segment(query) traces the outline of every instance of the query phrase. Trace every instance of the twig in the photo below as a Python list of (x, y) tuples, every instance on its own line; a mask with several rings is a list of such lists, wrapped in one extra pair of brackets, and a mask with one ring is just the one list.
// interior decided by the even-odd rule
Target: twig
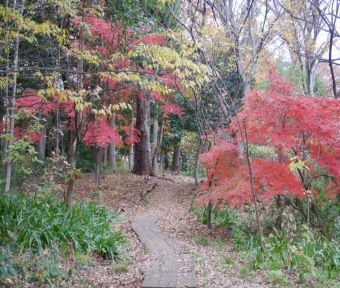
[(158, 183), (154, 183), (151, 187), (146, 190), (147, 191), (142, 192), (141, 198), (143, 199), (141, 200), (144, 200), (146, 196), (154, 190), (158, 185)]

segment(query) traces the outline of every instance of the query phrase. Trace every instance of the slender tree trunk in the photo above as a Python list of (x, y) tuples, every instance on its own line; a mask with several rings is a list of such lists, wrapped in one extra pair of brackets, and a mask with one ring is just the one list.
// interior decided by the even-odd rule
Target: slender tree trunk
[(169, 153), (165, 152), (163, 154), (164, 170), (168, 170), (170, 165), (169, 164), (169, 159), (168, 154)]
[[(129, 172), (132, 172), (133, 168), (134, 151), (134, 144), (132, 144), (129, 146), (128, 163)], [(133, 115), (132, 113), (131, 124), (131, 128), (133, 131), (134, 127)]]
[[(13, 142), (15, 123), (15, 107), (16, 103), (17, 85), (17, 74), (15, 73), (14, 72), (12, 88), (12, 93), (11, 98), (9, 102), (9, 108), (8, 106), (9, 112), (9, 128), (8, 132), (9, 138), (7, 145), (7, 152)], [(9, 192), (11, 186), (12, 170), (12, 161), (7, 157), (6, 157), (5, 172), (6, 170), (5, 181), (5, 193)], [(19, 36), (19, 32), (16, 33), (15, 45), (13, 65), (13, 70), (17, 70), (18, 66), (19, 52), (19, 47), (20, 41)], [(16, 9), (16, 1), (14, 1), (13, 8), (14, 9)], [(6, 156), (8, 156), (8, 152), (7, 154)]]
[(245, 123), (243, 123), (244, 124), (245, 140), (245, 150), (247, 163), (250, 180), (251, 190), (255, 207), (256, 219), (259, 232), (261, 250), (264, 251), (263, 235), (262, 226), (260, 218), (260, 213), (257, 201), (257, 198), (254, 187), (254, 181), (252, 168), (250, 160), (249, 151), (249, 145), (246, 127)]
[[(163, 117), (161, 126), (159, 136), (155, 150), (153, 154), (153, 158), (152, 161), (153, 165), (155, 165), (158, 169), (157, 165), (157, 162), (159, 151), (162, 145), (164, 130), (165, 123), (166, 119)], [(160, 169), (162, 172), (162, 164), (163, 166), (162, 155), (160, 158)], [(157, 169), (155, 171), (153, 168), (153, 175), (156, 175), (157, 171)]]
[(316, 74), (315, 76), (316, 71), (317, 63), (312, 61), (312, 60), (308, 58), (305, 60), (305, 64), (306, 82), (306, 91), (308, 96), (313, 96), (314, 94), (315, 80)]
[(41, 138), (39, 142), (39, 156), (40, 160), (44, 160), (45, 159), (46, 149), (46, 139), (47, 137), (46, 132), (46, 127), (44, 124), (41, 129)]
[(333, 67), (332, 54), (333, 45), (334, 33), (334, 28), (330, 28), (330, 39), (328, 55), (329, 56), (329, 60), (328, 62), (331, 74), (332, 82), (332, 90), (335, 98), (338, 98), (337, 87), (335, 75)]
[(101, 154), (102, 150), (99, 148), (97, 148), (95, 152), (96, 161), (95, 178), (97, 187), (98, 186), (100, 185), (100, 173), (102, 153)]
[(208, 212), (207, 219), (207, 227), (210, 231), (212, 228), (212, 204), (210, 200), (207, 207), (207, 214)]
[(160, 152), (160, 161), (159, 168), (160, 172), (163, 172), (164, 170), (164, 153)]
[[(69, 131), (69, 141), (68, 160), (71, 165), (73, 171), (72, 172), (76, 170), (76, 156), (78, 148), (78, 139), (80, 139), (79, 132), (80, 128), (78, 123), (81, 123), (81, 114), (76, 112), (75, 105), (74, 107), (75, 114), (75, 118), (74, 131)], [(67, 190), (66, 201), (67, 207), (69, 211), (72, 206), (73, 194), (73, 190), (75, 181), (75, 177), (72, 176), (69, 181)], [(82, 89), (83, 85), (83, 81), (84, 61), (80, 60), (78, 63), (78, 70), (79, 72), (77, 76), (78, 86), (78, 90)], [(79, 49), (82, 53), (84, 44), (83, 41), (83, 25), (80, 31), (79, 42)], [(82, 11), (83, 15), (82, 16), (82, 22), (84, 22), (84, 11)]]
[[(114, 143), (110, 143), (109, 148), (109, 155), (110, 155), (109, 159), (109, 163), (113, 172), (115, 172), (117, 171), (117, 167), (116, 150), (116, 145)], [(113, 113), (111, 120), (111, 127), (115, 128), (115, 116)]]
[(103, 155), (102, 160), (103, 164), (108, 165), (109, 165), (110, 151), (109, 147), (107, 147), (103, 149)]
[(151, 175), (151, 167), (150, 154), (151, 150), (150, 139), (150, 95), (146, 94), (143, 96), (137, 96), (137, 115), (136, 128), (140, 133), (140, 142), (135, 144), (134, 155), (134, 166), (133, 173), (139, 175)]
[[(60, 148), (61, 141), (60, 140), (62, 132), (61, 124), (60, 111), (59, 112), (60, 107), (59, 98), (56, 102), (56, 110), (55, 115), (56, 129), (55, 134), (56, 132), (55, 145), (55, 152), (58, 156), (61, 153)], [(64, 82), (64, 75), (61, 73), (58, 78), (58, 85), (57, 87), (61, 90), (59, 91), (63, 91), (65, 87)], [(58, 68), (61, 68), (60, 64), (61, 62), (61, 48), (59, 47), (58, 52), (58, 56), (55, 65), (60, 67)], [(63, 26), (63, 24), (61, 24), (61, 29)]]
[(156, 149), (156, 151), (154, 157), (156, 157), (156, 161), (159, 156), (160, 162), (160, 163), (159, 167), (161, 172), (163, 172), (164, 158), (162, 154), (163, 153), (159, 153), (161, 149), (163, 141), (163, 139), (165, 123), (166, 120), (164, 116), (162, 119), (162, 122), (160, 132), (158, 143)]
[(132, 171), (133, 167), (133, 162), (134, 152), (133, 154), (134, 149), (134, 145), (132, 143), (129, 147), (128, 163), (129, 171), (130, 172)]
[(74, 187), (74, 183), (75, 183), (74, 179), (72, 179), (68, 181), (66, 195), (66, 200), (65, 198), (66, 202), (67, 208), (69, 211), (72, 207), (72, 199)]
[[(8, 135), (10, 130), (9, 127), (10, 112), (9, 85), (9, 76), (7, 73), (6, 78), (5, 97), (4, 101), (5, 115), (5, 134)], [(6, 138), (4, 142), (5, 161), (4, 165), (5, 175), (5, 179), (7, 179), (7, 165), (8, 149), (9, 142)], [(10, 65), (9, 53), (9, 49), (7, 52), (6, 58), (7, 56), (6, 63), (6, 70), (8, 71), (10, 68), (9, 63)], [(6, 9), (8, 9), (8, 0), (6, 2)], [(6, 43), (8, 43), (8, 37), (6, 37)]]
[(58, 156), (60, 153), (60, 133), (61, 127), (60, 123), (61, 123), (60, 117), (59, 104), (59, 100), (57, 103), (56, 120), (56, 133), (55, 146), (56, 144), (55, 151)]
[[(158, 171), (157, 162), (157, 158), (158, 142), (158, 113), (156, 113), (153, 120), (153, 132), (152, 151), (152, 155), (151, 153), (152, 161), (152, 175), (156, 176)], [(158, 107), (157, 108), (158, 110)]]
[[(68, 148), (68, 161), (72, 167), (72, 171), (76, 169), (76, 159), (77, 143), (77, 139), (75, 136), (73, 131), (69, 131)], [(68, 210), (70, 210), (72, 206), (73, 191), (75, 179), (74, 175), (70, 175), (70, 177), (68, 181), (68, 184), (66, 194), (66, 202)]]
[(180, 155), (180, 148), (181, 140), (180, 140), (176, 143), (175, 148), (173, 153), (172, 164), (171, 170), (174, 172), (178, 173), (180, 169), (179, 165)]
[(194, 172), (195, 186), (198, 187), (199, 185), (199, 175), (198, 177), (199, 169), (199, 159), (201, 147), (202, 142), (200, 138), (199, 141), (197, 148), (195, 157)]

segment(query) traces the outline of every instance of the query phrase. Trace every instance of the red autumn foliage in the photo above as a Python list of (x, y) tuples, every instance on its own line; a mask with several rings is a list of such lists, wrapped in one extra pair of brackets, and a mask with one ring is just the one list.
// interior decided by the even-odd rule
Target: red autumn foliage
[(177, 78), (174, 76), (170, 74), (164, 74), (161, 76), (157, 77), (158, 80), (162, 82), (162, 83), (170, 88), (176, 89), (178, 87)]
[(105, 46), (101, 45), (100, 47), (99, 44), (96, 48), (100, 50), (101, 49), (101, 53), (106, 54), (113, 51), (118, 51), (120, 47), (121, 42), (124, 31), (120, 28), (121, 26), (119, 22), (113, 23), (102, 18), (98, 18), (97, 16), (90, 14), (84, 17), (84, 18), (80, 16), (75, 18), (73, 21), (74, 25), (79, 29), (83, 21), (88, 24), (92, 33), (91, 37), (105, 41)]
[(23, 92), (23, 97), (17, 99), (16, 103), (16, 107), (19, 109), (24, 108), (29, 114), (33, 114), (39, 112), (46, 116), (47, 115), (52, 112), (56, 110), (57, 106), (56, 105), (56, 100), (54, 96), (52, 100), (53, 101), (43, 101), (43, 99), (39, 96), (35, 90), (29, 89), (25, 89)]
[(158, 102), (162, 100), (163, 99), (163, 95), (161, 93), (155, 92), (151, 92), (151, 96), (152, 100), (155, 100), (153, 101)]
[(177, 105), (172, 103), (168, 103), (163, 106), (163, 114), (166, 119), (170, 114), (179, 116), (180, 117), (184, 115), (184, 113), (181, 107)]
[(115, 61), (114, 66), (114, 67), (118, 69), (129, 68), (127, 67), (131, 66), (131, 61), (127, 59), (123, 59)]
[(166, 42), (167, 39), (166, 38), (164, 35), (156, 34), (150, 34), (152, 35), (147, 35), (142, 37), (140, 40), (140, 41), (146, 45), (156, 45), (163, 46)]
[(140, 132), (136, 129), (134, 127), (128, 126), (124, 126), (123, 128), (122, 126), (122, 131), (124, 131), (126, 136), (125, 139), (124, 143), (130, 146), (132, 145), (140, 142)]
[(122, 144), (121, 143), (120, 137), (118, 133), (116, 132), (114, 128), (110, 127), (106, 120), (96, 120), (98, 121), (93, 121), (89, 123), (85, 134), (82, 140), (84, 141), (87, 146), (92, 147), (99, 148), (103, 148), (107, 147), (110, 143), (114, 143), (118, 145)]
[[(273, 151), (273, 156), (252, 156), (253, 175), (255, 191), (258, 199), (264, 202), (271, 201), (276, 195), (285, 195), (301, 198), (306, 197), (305, 190), (312, 190), (311, 181), (322, 174), (328, 175), (332, 178), (330, 194), (333, 198), (339, 191), (338, 185), (340, 178), (340, 100), (328, 98), (311, 98), (293, 95), (291, 84), (285, 81), (272, 69), (269, 75), (271, 85), (267, 91), (252, 90), (245, 98), (243, 108), (232, 121), (230, 131), (235, 143), (241, 143), (244, 139), (244, 126), (246, 127), (249, 144), (265, 146)], [(208, 178), (202, 187), (204, 191), (200, 200), (205, 203), (211, 201), (216, 204), (226, 203), (238, 207), (244, 204), (253, 202), (250, 186), (250, 181), (245, 156), (238, 150), (237, 146), (225, 140), (213, 146), (210, 151), (203, 155), (202, 160), (208, 170)], [(302, 167), (290, 170), (289, 164), (295, 161), (301, 163)]]
[(148, 68), (140, 68), (137, 70), (141, 73), (144, 73), (154, 77), (156, 76), (156, 72), (155, 71)]
[(74, 116), (74, 112), (73, 105), (72, 101), (61, 101), (59, 95), (57, 94), (52, 97), (45, 99), (38, 95), (36, 91), (32, 89), (25, 89), (23, 92), (23, 96), (16, 100), (16, 105), (17, 109), (25, 109), (27, 113), (32, 115), (36, 113), (40, 113), (45, 116), (57, 111), (57, 110), (62, 111), (66, 113), (68, 117), (73, 118)]
[(37, 143), (41, 140), (42, 136), (41, 132), (37, 131), (32, 131), (25, 129), (21, 129), (23, 128), (16, 127), (14, 130), (14, 138), (17, 139), (22, 139), (28, 142), (33, 144)]

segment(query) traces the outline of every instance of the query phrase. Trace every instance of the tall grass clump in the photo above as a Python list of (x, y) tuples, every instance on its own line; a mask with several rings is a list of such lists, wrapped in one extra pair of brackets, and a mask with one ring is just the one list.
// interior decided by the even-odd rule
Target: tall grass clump
[(105, 208), (96, 206), (90, 203), (78, 203), (73, 206), (71, 210), (67, 210), (65, 204), (50, 196), (40, 196), (32, 198), (22, 195), (10, 196), (0, 195), (0, 246), (9, 246), (15, 251), (22, 253), (28, 250), (38, 252), (51, 247), (57, 247), (63, 249), (68, 248), (80, 253), (85, 253), (94, 252), (108, 259), (113, 259), (122, 255), (122, 248), (125, 243), (125, 237), (119, 232), (114, 230), (114, 226), (117, 222), (117, 215)]

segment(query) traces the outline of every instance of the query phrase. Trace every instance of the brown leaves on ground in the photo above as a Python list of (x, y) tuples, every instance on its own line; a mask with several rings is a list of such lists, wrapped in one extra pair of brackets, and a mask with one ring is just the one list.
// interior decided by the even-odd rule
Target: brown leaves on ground
[[(171, 238), (175, 238), (183, 247), (182, 269), (185, 271), (188, 258), (193, 259), (199, 287), (213, 288), (232, 287), (259, 287), (265, 285), (260, 276), (252, 277), (252, 285), (237, 273), (245, 263), (241, 263), (237, 255), (228, 244), (228, 236), (224, 231), (216, 230), (211, 233), (207, 230), (206, 226), (199, 223), (189, 211), (190, 206), (194, 203), (196, 190), (192, 178), (167, 174), (157, 177), (147, 177), (124, 173), (104, 175), (99, 187), (95, 186), (94, 175), (90, 174), (76, 182), (75, 194), (76, 200), (87, 201), (92, 201), (99, 204), (119, 211), (121, 220), (120, 229), (130, 239), (126, 251), (127, 256), (130, 260), (125, 269), (117, 269), (112, 261), (105, 261), (95, 257), (92, 264), (79, 272), (74, 277), (74, 283), (81, 287), (130, 287), (139, 287), (143, 277), (143, 272), (149, 264), (148, 253), (138, 240), (131, 228), (131, 220), (144, 214), (156, 213), (162, 217), (157, 224), (158, 228)], [(228, 266), (224, 263), (226, 258), (233, 258), (233, 264)]]

